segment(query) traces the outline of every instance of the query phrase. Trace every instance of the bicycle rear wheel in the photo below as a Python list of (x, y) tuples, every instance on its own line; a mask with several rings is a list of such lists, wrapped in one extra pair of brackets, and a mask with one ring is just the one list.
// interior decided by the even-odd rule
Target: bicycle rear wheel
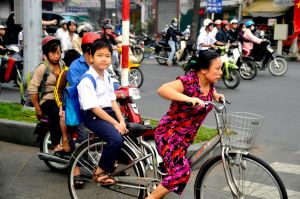
[[(70, 162), (70, 169), (68, 177), (68, 185), (69, 191), (71, 198), (76, 199), (82, 199), (86, 198), (91, 199), (104, 199), (102, 198), (116, 199), (123, 198), (125, 193), (127, 199), (129, 195), (129, 197), (134, 198), (144, 198), (146, 193), (145, 190), (121, 186), (117, 184), (109, 187), (104, 187), (92, 180), (94, 170), (97, 166), (101, 156), (103, 148), (107, 143), (101, 141), (98, 137), (94, 139), (90, 140), (89, 145), (87, 141), (80, 146), (79, 146), (72, 158)], [(122, 168), (136, 158), (135, 154), (131, 150), (125, 146), (123, 148), (119, 158), (116, 164), (116, 169)], [(137, 163), (136, 165), (128, 169), (120, 175), (126, 176), (139, 177), (144, 177), (143, 166), (141, 163)], [(76, 188), (74, 184), (74, 175), (73, 175), (76, 170), (80, 170), (80, 174), (75, 178), (85, 181), (84, 185), (80, 188)]]
[[(261, 199), (264, 198), (268, 199), (273, 198), (287, 199), (287, 195), (286, 190), (281, 180), (274, 170), (266, 163), (262, 160), (249, 154), (248, 155), (231, 153), (226, 158), (226, 166), (228, 169), (231, 177), (235, 182), (236, 186), (239, 191), (238, 197), (233, 196), (228, 185), (225, 175), (221, 156), (218, 156), (208, 161), (199, 171), (195, 183), (195, 198), (200, 199), (206, 199), (215, 198), (213, 199), (233, 198), (244, 199), (249, 198), (253, 199), (257, 198)], [(240, 157), (242, 158), (235, 158)]]

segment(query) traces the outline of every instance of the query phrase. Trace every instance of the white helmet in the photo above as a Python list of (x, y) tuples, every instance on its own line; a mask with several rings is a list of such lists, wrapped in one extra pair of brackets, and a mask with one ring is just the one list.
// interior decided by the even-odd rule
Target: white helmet
[(212, 20), (208, 18), (204, 20), (203, 25), (206, 27), (210, 22), (211, 24)]
[(230, 24), (238, 24), (238, 20), (236, 19), (232, 19), (230, 22)]
[(214, 24), (217, 25), (221, 25), (222, 21), (219, 19), (215, 21)]
[(6, 29), (6, 27), (2, 25), (0, 25), (0, 29)]

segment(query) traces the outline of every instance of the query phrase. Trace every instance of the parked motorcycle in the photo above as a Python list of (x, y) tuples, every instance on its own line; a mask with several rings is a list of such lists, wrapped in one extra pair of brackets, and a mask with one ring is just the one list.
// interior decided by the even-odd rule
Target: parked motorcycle
[[(176, 49), (175, 55), (172, 60), (173, 64), (176, 64), (177, 62), (184, 61), (184, 62), (188, 61), (191, 56), (191, 54), (193, 51), (193, 45), (191, 44), (187, 44), (188, 38), (186, 37), (182, 37), (179, 42), (179, 47), (180, 48)], [(171, 51), (171, 49), (167, 42), (164, 40), (160, 40), (162, 41), (157, 42), (155, 48), (155, 52), (156, 56), (155, 57), (157, 61), (160, 65), (165, 65), (167, 64), (167, 60)]]
[[(40, 120), (35, 129), (34, 133), (38, 135), (37, 140), (40, 144), (40, 151), (38, 154), (39, 159), (44, 161), (47, 166), (52, 170), (61, 171), (68, 169), (68, 165), (70, 158), (72, 154), (68, 153), (54, 153), (50, 138), (49, 125), (48, 120), (44, 118)], [(140, 98), (139, 89), (130, 87), (122, 87), (115, 91), (117, 101), (120, 106), (121, 111), (126, 121), (127, 122), (141, 124), (146, 124), (142, 119), (135, 101)], [(73, 151), (78, 144), (86, 139), (86, 137), (79, 137), (82, 135), (88, 135), (89, 130), (82, 124), (75, 128), (69, 128), (71, 137), (70, 145)], [(148, 137), (149, 144), (155, 148), (155, 145), (153, 139), (153, 128), (147, 125), (147, 131), (144, 135)]]
[(10, 44), (10, 45), (5, 46), (5, 49), (3, 49), (0, 55), (0, 81), (1, 83), (5, 83), (9, 82), (13, 80), (15, 84), (19, 86), (21, 82), (22, 77), (23, 63), (23, 58), (19, 50), (18, 46), (14, 44)]
[(144, 51), (143, 47), (139, 44), (137, 40), (139, 38), (133, 34), (130, 34), (129, 39), (129, 46), (133, 54), (136, 58), (138, 63), (142, 63), (142, 62), (144, 59)]
[(288, 68), (287, 62), (285, 58), (281, 56), (278, 56), (275, 51), (271, 46), (271, 42), (265, 38), (261, 44), (254, 44), (254, 47), (252, 51), (246, 50), (248, 49), (243, 48), (243, 55), (249, 59), (252, 59), (256, 65), (257, 69), (260, 70), (264, 70), (267, 68), (272, 75), (277, 76), (281, 76), (285, 74), (287, 72)]

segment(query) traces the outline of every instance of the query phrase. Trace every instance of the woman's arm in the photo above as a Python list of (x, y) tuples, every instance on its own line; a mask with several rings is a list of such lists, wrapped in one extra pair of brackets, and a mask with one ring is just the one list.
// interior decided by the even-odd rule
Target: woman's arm
[(169, 82), (162, 85), (157, 91), (160, 96), (166, 99), (171, 100), (183, 102), (191, 102), (195, 107), (195, 105), (199, 105), (204, 106), (204, 102), (198, 98), (190, 97), (184, 94), (183, 95), (184, 89), (182, 82), (179, 80), (174, 80), (176, 81)]

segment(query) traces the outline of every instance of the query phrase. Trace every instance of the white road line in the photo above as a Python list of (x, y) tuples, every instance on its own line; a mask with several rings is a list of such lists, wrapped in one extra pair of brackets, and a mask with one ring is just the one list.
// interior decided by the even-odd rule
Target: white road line
[(300, 175), (300, 165), (290, 164), (282, 163), (278, 162), (274, 162), (269, 165), (277, 172), (289, 173), (294, 174)]
[[(249, 196), (263, 198), (268, 199), (273, 198), (277, 198), (278, 196), (274, 194), (278, 194), (278, 192), (275, 192), (273, 191), (277, 189), (275, 187), (258, 183), (251, 182), (249, 181), (245, 181), (244, 184), (245, 187), (250, 186), (250, 189), (246, 191), (248, 192), (246, 194)], [(287, 190), (288, 199), (289, 198), (300, 198), (300, 192), (298, 192), (291, 190)], [(222, 189), (227, 192), (230, 192), (229, 187)], [(260, 195), (261, 194), (263, 195)]]

